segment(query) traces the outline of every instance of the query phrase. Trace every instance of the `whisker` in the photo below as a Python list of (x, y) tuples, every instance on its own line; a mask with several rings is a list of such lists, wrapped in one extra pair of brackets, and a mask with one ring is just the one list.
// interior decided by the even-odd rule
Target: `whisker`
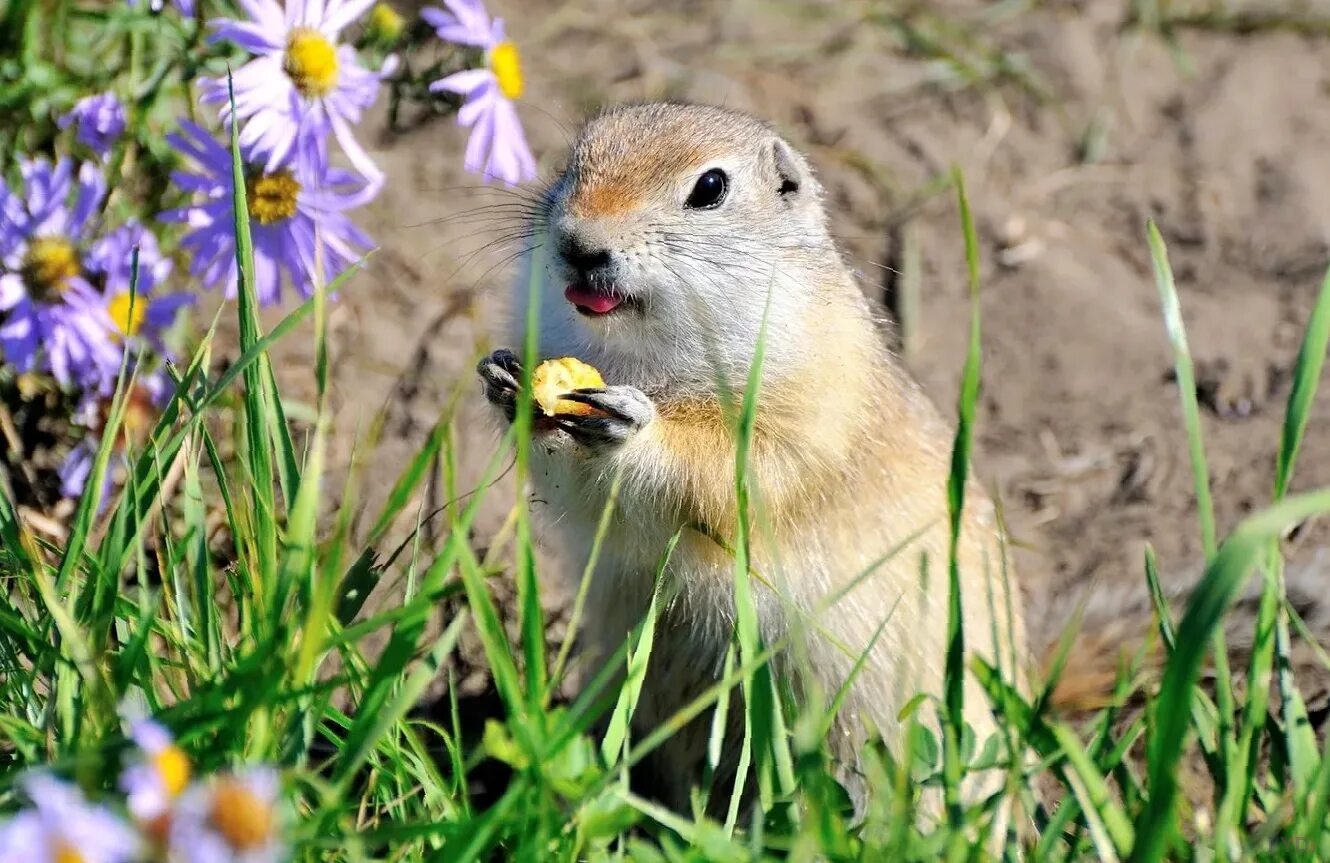
[(430, 193), (468, 193), (478, 195), (500, 195), (515, 199), (537, 203), (543, 201), (547, 193), (543, 187), (509, 187), (501, 185), (469, 184), (462, 185), (440, 186), (422, 185), (420, 191)]
[(542, 211), (529, 209), (518, 205), (496, 204), (471, 209), (450, 215), (399, 226), (404, 229), (412, 229), (431, 226), (443, 225), (458, 221), (474, 219), (494, 215), (510, 218), (535, 219), (544, 215)]
[(543, 246), (543, 242), (539, 243), (535, 243), (519, 250), (505, 257), (481, 273), (473, 283), (471, 287), (473, 291), (494, 271), (531, 252)]

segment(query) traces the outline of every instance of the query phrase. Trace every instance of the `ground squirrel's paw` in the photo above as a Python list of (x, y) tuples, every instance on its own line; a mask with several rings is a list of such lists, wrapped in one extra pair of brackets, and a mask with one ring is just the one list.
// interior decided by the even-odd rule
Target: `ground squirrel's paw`
[(1222, 357), (1215, 360), (1196, 362), (1196, 382), (1198, 398), (1202, 405), (1224, 419), (1243, 419), (1261, 410), (1276, 394), (1282, 379), (1282, 372), (1269, 364), (1266, 360), (1257, 358), (1237, 359)]
[(639, 389), (629, 386), (613, 386), (605, 388), (578, 389), (564, 395), (564, 399), (578, 402), (595, 408), (599, 413), (584, 416), (576, 415), (560, 415), (556, 418), (558, 426), (583, 445), (595, 448), (622, 443), (649, 423), (655, 417), (655, 408), (650, 399)]
[(512, 351), (505, 349), (499, 349), (482, 359), (477, 366), (477, 372), (482, 380), (486, 399), (502, 411), (505, 417), (511, 422), (515, 415), (518, 377), (521, 373), (520, 361)]

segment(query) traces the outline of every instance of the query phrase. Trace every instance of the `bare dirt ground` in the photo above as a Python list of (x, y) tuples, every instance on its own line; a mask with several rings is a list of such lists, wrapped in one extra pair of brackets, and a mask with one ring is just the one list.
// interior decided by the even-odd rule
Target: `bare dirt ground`
[[(923, 282), (908, 362), (934, 399), (950, 413), (964, 351), (967, 305), (963, 244), (953, 195), (936, 184), (953, 163), (965, 170), (983, 254), (984, 379), (976, 466), (1000, 496), (1023, 551), (1019, 560), (1036, 631), (1062, 625), (1040, 613), (1050, 598), (1083, 589), (1095, 578), (1141, 584), (1143, 544), (1152, 542), (1169, 577), (1188, 577), (1201, 557), (1196, 507), (1171, 362), (1143, 231), (1147, 217), (1156, 219), (1170, 248), (1206, 407), (1204, 427), (1221, 530), (1269, 500), (1289, 371), (1330, 251), (1330, 43), (1284, 16), (1330, 15), (1330, 8), (1231, 5), (1228, 19), (1192, 15), (1175, 26), (1178, 54), (1151, 28), (1134, 25), (1128, 0), (900, 5), (859, 2), (550, 2), (494, 2), (522, 49), (529, 90), (520, 108), (546, 177), (556, 172), (575, 123), (597, 104), (669, 96), (723, 104), (765, 116), (810, 155), (828, 191), (835, 229), (867, 292), (880, 296), (898, 282), (904, 241), (918, 244)], [(471, 368), (503, 313), (509, 246), (485, 246), (508, 227), (467, 212), (496, 200), (459, 169), (464, 132), (445, 119), (369, 141), (390, 182), (363, 220), (383, 249), (337, 307), (332, 322), (340, 461), (386, 406), (381, 441), (365, 458), (364, 493), (379, 500), (440, 415), (456, 406), (456, 455), (462, 488), (471, 488), (496, 445)], [(1330, 397), (1324, 397), (1312, 421), (1295, 483), (1298, 489), (1330, 483)], [(511, 482), (494, 489), (475, 535), (486, 546), (515, 498)], [(282, 373), (297, 390), (311, 379), (306, 349), (292, 340), (280, 362)], [(1296, 556), (1330, 543), (1325, 524), (1305, 527), (1293, 543)], [(962, 52), (959, 67), (938, 57), (945, 50)]]

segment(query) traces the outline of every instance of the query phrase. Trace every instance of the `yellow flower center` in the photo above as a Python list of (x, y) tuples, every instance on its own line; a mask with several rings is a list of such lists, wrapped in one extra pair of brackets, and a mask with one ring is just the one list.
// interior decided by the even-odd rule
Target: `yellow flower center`
[(34, 239), (29, 245), (21, 264), (21, 274), (29, 291), (36, 299), (45, 300), (56, 298), (66, 289), (68, 280), (78, 275), (80, 270), (79, 260), (72, 244), (64, 237), (43, 237)]
[(53, 863), (84, 863), (84, 858), (79, 852), (63, 841), (57, 841), (55, 848), (54, 859)]
[(252, 173), (246, 179), (247, 206), (250, 217), (263, 225), (269, 225), (292, 217), (297, 212), (297, 198), (301, 186), (289, 170), (281, 169), (270, 174)]
[(377, 3), (370, 11), (366, 28), (367, 35), (371, 40), (384, 43), (393, 42), (400, 36), (404, 28), (404, 21), (400, 14), (391, 6), (386, 3)]
[(233, 850), (244, 851), (260, 848), (268, 841), (273, 829), (273, 814), (271, 808), (258, 798), (247, 788), (237, 780), (224, 780), (214, 792), (210, 819), (212, 825)]
[(524, 81), (521, 69), (520, 56), (516, 45), (510, 41), (504, 41), (496, 45), (490, 50), (489, 63), (503, 95), (510, 100), (515, 100), (521, 97), (524, 91)]
[(184, 790), (188, 783), (191, 771), (189, 759), (185, 753), (178, 747), (174, 745), (168, 745), (155, 754), (152, 759), (153, 764), (163, 785), (167, 791), (170, 797), (176, 797)]
[(294, 83), (301, 94), (307, 97), (321, 97), (333, 89), (337, 81), (338, 63), (335, 46), (318, 31), (304, 27), (293, 29), (288, 39), (283, 64), (284, 70)]
[(113, 296), (108, 303), (107, 311), (114, 325), (123, 337), (134, 337), (140, 329), (145, 318), (147, 301), (141, 296), (133, 297), (130, 292), (123, 292)]

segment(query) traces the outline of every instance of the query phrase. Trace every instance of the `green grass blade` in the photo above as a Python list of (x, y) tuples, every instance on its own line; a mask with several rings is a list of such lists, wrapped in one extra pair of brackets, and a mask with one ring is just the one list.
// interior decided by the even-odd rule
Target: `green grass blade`
[(1152, 546), (1147, 543), (1145, 550), (1145, 570), (1148, 588), (1153, 606), (1158, 619), (1158, 627), (1163, 644), (1167, 653), (1171, 654), (1176, 646), (1175, 625), (1170, 607), (1160, 581), (1156, 556)]
[[(1111, 850), (1121, 857), (1130, 852), (1133, 844), (1133, 830), (1127, 814), (1114, 799), (1105, 778), (1096, 768), (1092, 760), (1073, 731), (1061, 723), (1051, 725), (1051, 733), (1061, 747), (1072, 775), (1077, 779), (1073, 786), (1084, 810), (1095, 813), (1111, 843)], [(1110, 859), (1109, 849), (1101, 846), (1099, 850), (1103, 859)]]
[[(1201, 427), (1200, 412), (1192, 362), (1179, 300), (1165, 244), (1157, 227), (1152, 220), (1147, 226), (1147, 236), (1167, 334), (1174, 353), (1174, 368), (1188, 444), (1201, 531), (1202, 545), (1207, 563), (1213, 558), (1217, 546), (1215, 517)], [(1233, 733), (1235, 710), (1232, 678), (1226, 644), (1222, 629), (1215, 629), (1214, 637), (1215, 699), (1218, 710), (1217, 746), (1218, 760), (1212, 769), (1217, 770), (1215, 777), (1220, 792), (1239, 779), (1237, 741)]]
[[(515, 577), (526, 679), (526, 690), (534, 715), (539, 715), (546, 690), (547, 673), (544, 622), (528, 507), (519, 504), (517, 511), (515, 542), (517, 559)], [(514, 425), (516, 441), (516, 483), (522, 489), (528, 476), (534, 416), (531, 379), (538, 361), (539, 307), (543, 281), (543, 243), (538, 241), (531, 246), (529, 266), (527, 313), (524, 336), (522, 372)]]
[[(327, 417), (321, 414), (315, 426), (309, 457), (295, 496), (286, 526), (281, 570), (283, 583), (289, 585), (300, 583), (309, 585), (306, 614), (301, 627), (300, 645), (292, 672), (293, 679), (299, 686), (314, 684), (318, 658), (333, 617), (338, 591), (337, 575), (323, 576), (317, 562), (317, 520), (328, 438)], [(271, 627), (277, 632), (282, 626), (282, 620), (274, 620)]]
[(429, 473), (431, 467), (448, 433), (448, 420), (441, 416), (432, 429), (424, 445), (411, 459), (394, 484), (366, 539), (366, 545), (373, 545), (378, 542), (397, 517), (406, 507), (419, 485)]
[[(1216, 814), (1216, 831), (1229, 831), (1236, 836), (1243, 828), (1248, 805), (1252, 795), (1259, 765), (1259, 748), (1266, 722), (1276, 642), (1275, 631), (1282, 593), (1276, 572), (1267, 567), (1264, 573), (1265, 586), (1259, 604), (1247, 677), (1248, 685), (1241, 726), (1229, 782)], [(1220, 842), (1220, 848), (1226, 847), (1227, 842)]]
[(1293, 832), (1295, 846), (1307, 849), (1317, 848), (1321, 859), (1325, 859), (1330, 848), (1330, 831), (1326, 830), (1327, 819), (1330, 815), (1330, 738), (1327, 738), (1326, 743), (1320, 754), (1320, 760), (1307, 798), (1307, 802), (1296, 817)]
[[(269, 432), (270, 407), (266, 399), (268, 367), (266, 355), (260, 353), (256, 363), (244, 371), (244, 422), (246, 449), (245, 455), (254, 505), (254, 540), (257, 553), (257, 576), (270, 601), (275, 594), (278, 551), (274, 474)], [(238, 279), (237, 290), (240, 347), (242, 352), (252, 349), (259, 339), (258, 303), (254, 278), (255, 269), (248, 211), (245, 167), (238, 144), (238, 122), (230, 124), (230, 145), (232, 164), (232, 198)], [(233, 117), (236, 116), (233, 81), (228, 70), (228, 93)], [(276, 611), (269, 605), (269, 613)]]
[[(264, 376), (265, 398), (271, 409), (267, 415), (268, 432), (276, 450), (279, 487), (288, 506), (293, 505), (301, 478), (301, 472), (284, 409), (279, 396), (276, 379), (269, 359), (265, 356), (260, 362)], [(315, 309), (320, 305), (316, 301)]]
[(1275, 499), (1282, 498), (1288, 489), (1299, 449), (1307, 427), (1330, 342), (1330, 271), (1321, 285), (1293, 371), (1293, 378), (1282, 430), (1281, 445), (1277, 460)]
[[(412, 603), (409, 613), (401, 615), (366, 685), (352, 726), (343, 744), (346, 751), (360, 751), (375, 725), (375, 715), (387, 702), (412, 656), (434, 606), (431, 602)], [(464, 556), (470, 528), (478, 512), (484, 495), (474, 495), (461, 516), (458, 525), (449, 535), (442, 550), (426, 572), (420, 585), (419, 594), (428, 596), (439, 591), (448, 575)], [(495, 627), (502, 633), (497, 616), (474, 567), (462, 566), (461, 570), (472, 608), (483, 636), (493, 640)], [(500, 667), (496, 657), (490, 657), (495, 680), (506, 697), (512, 698), (513, 672), (510, 665)], [(498, 455), (486, 467), (480, 486), (486, 487), (498, 473)], [(345, 785), (352, 777), (345, 763), (338, 763), (332, 781)]]
[(591, 547), (573, 600), (563, 641), (558, 650), (549, 678), (548, 688), (544, 699), (547, 703), (563, 680), (566, 669), (582, 620), (595, 568), (599, 560), (604, 541), (610, 529), (617, 502), (622, 480), (622, 471), (616, 471), (592, 541)]
[[(207, 511), (200, 474), (198, 453), (200, 448), (197, 437), (194, 442), (192, 456), (185, 461), (182, 506), (183, 516), (189, 532), (186, 565), (192, 578), (193, 599), (197, 612), (192, 641), (198, 652), (194, 659), (203, 667), (215, 673), (220, 667), (221, 646), (220, 641), (221, 623), (213, 594), (216, 579), (208, 546)], [(221, 479), (220, 486), (225, 489), (225, 482)]]
[[(706, 811), (705, 807), (710, 803), (714, 778), (724, 756), (725, 741), (732, 699), (728, 697), (720, 697), (712, 714), (708, 738), (707, 754), (699, 802), (701, 811)], [(722, 679), (733, 675), (737, 654), (737, 646), (733, 638), (727, 647), (722, 667)]]
[(626, 754), (625, 745), (632, 718), (637, 706), (646, 674), (654, 641), (656, 620), (660, 603), (664, 572), (682, 534), (682, 528), (674, 534), (666, 548), (657, 570), (651, 599), (646, 615), (639, 628), (635, 643), (627, 655), (627, 672), (601, 745), (602, 756), (610, 767), (615, 767), (621, 755)]
[[(1310, 790), (1318, 759), (1317, 742), (1305, 703), (1292, 675), (1291, 644), (1288, 616), (1285, 612), (1285, 591), (1282, 560), (1277, 542), (1271, 545), (1267, 579), (1269, 583), (1262, 601), (1262, 612), (1266, 611), (1267, 598), (1271, 606), (1268, 616), (1274, 619), (1274, 651), (1276, 655), (1283, 717), (1283, 727), (1295, 800), (1303, 801)], [(1330, 271), (1322, 284), (1313, 308), (1293, 372), (1293, 381), (1286, 410), (1277, 465), (1274, 496), (1277, 501), (1284, 497), (1291, 481), (1297, 455), (1307, 428), (1330, 342)]]
[[(736, 434), (735, 484), (736, 512), (734, 559), (735, 637), (738, 641), (740, 663), (747, 664), (762, 651), (762, 638), (752, 590), (751, 571), (751, 529), (749, 465), (765, 358), (768, 317), (771, 304), (770, 287), (739, 412)], [(735, 778), (726, 830), (732, 829), (743, 794), (748, 771), (746, 755), (754, 759), (758, 798), (762, 811), (768, 811), (773, 804), (777, 783), (787, 790), (794, 782), (788, 738), (784, 735), (779, 694), (769, 666), (755, 667), (751, 677), (744, 679), (745, 734), (740, 756), (740, 769)]]
[(1178, 297), (1164, 242), (1156, 225), (1151, 220), (1147, 227), (1147, 235), (1168, 338), (1174, 350), (1174, 366), (1184, 424), (1188, 440), (1204, 551), (1207, 561), (1213, 557), (1217, 548), (1215, 519), (1207, 465), (1202, 438), (1199, 407), (1193, 367)]
[(721, 699), (727, 697), (746, 678), (751, 677), (755, 669), (771, 662), (772, 658), (788, 646), (787, 640), (782, 640), (753, 657), (751, 662), (743, 663), (730, 674), (724, 676), (678, 710), (641, 740), (633, 744), (623, 764), (630, 767), (639, 763), (649, 754)]
[(528, 735), (529, 729), (525, 723), (517, 720), (526, 716), (522, 680), (513, 657), (507, 634), (497, 608), (489, 594), (482, 574), (470, 546), (460, 541), (457, 546), (458, 565), (470, 608), (474, 618), (496, 688), (513, 720), (513, 729), (520, 742), (526, 746), (530, 755), (536, 756), (534, 741)]
[(1243, 521), (1219, 550), (1194, 593), (1178, 629), (1177, 647), (1169, 660), (1155, 708), (1157, 728), (1148, 748), (1150, 799), (1136, 822), (1136, 843), (1131, 859), (1137, 863), (1154, 863), (1162, 858), (1174, 826), (1178, 763), (1183, 753), (1191, 712), (1190, 708), (1206, 649), (1246, 576), (1270, 543), (1287, 527), (1313, 515), (1330, 512), (1330, 489), (1289, 498)]
[(981, 338), (978, 243), (962, 174), (957, 167), (953, 173), (965, 243), (971, 313), (968, 344), (957, 407), (958, 417), (947, 489), (948, 510), (950, 530), (948, 568), (948, 622), (944, 685), (944, 747), (943, 751), (944, 797), (950, 824), (955, 832), (948, 846), (948, 859), (958, 859), (964, 852), (963, 814), (960, 792), (962, 773), (961, 739), (964, 726), (964, 660), (965, 644), (961, 593), (959, 552), (966, 487), (969, 480), (974, 420), (979, 391), (982, 359)]
[(353, 748), (345, 745), (339, 754), (338, 772), (344, 775), (353, 775), (365, 762), (374, 748), (417, 703), (427, 687), (437, 676), (447, 657), (452, 653), (469, 619), (467, 612), (463, 609), (453, 619), (426, 653), (404, 677), (393, 696), (372, 713), (364, 731), (355, 736)]
[[(1166, 655), (1171, 655), (1176, 645), (1176, 626), (1169, 603), (1163, 590), (1159, 575), (1156, 557), (1152, 547), (1148, 543), (1145, 552), (1145, 572), (1152, 603), (1158, 624), (1158, 628)], [(1192, 719), (1197, 731), (1197, 738), (1207, 762), (1213, 770), (1219, 769), (1219, 742), (1218, 709), (1204, 692), (1198, 690), (1193, 705)]]

